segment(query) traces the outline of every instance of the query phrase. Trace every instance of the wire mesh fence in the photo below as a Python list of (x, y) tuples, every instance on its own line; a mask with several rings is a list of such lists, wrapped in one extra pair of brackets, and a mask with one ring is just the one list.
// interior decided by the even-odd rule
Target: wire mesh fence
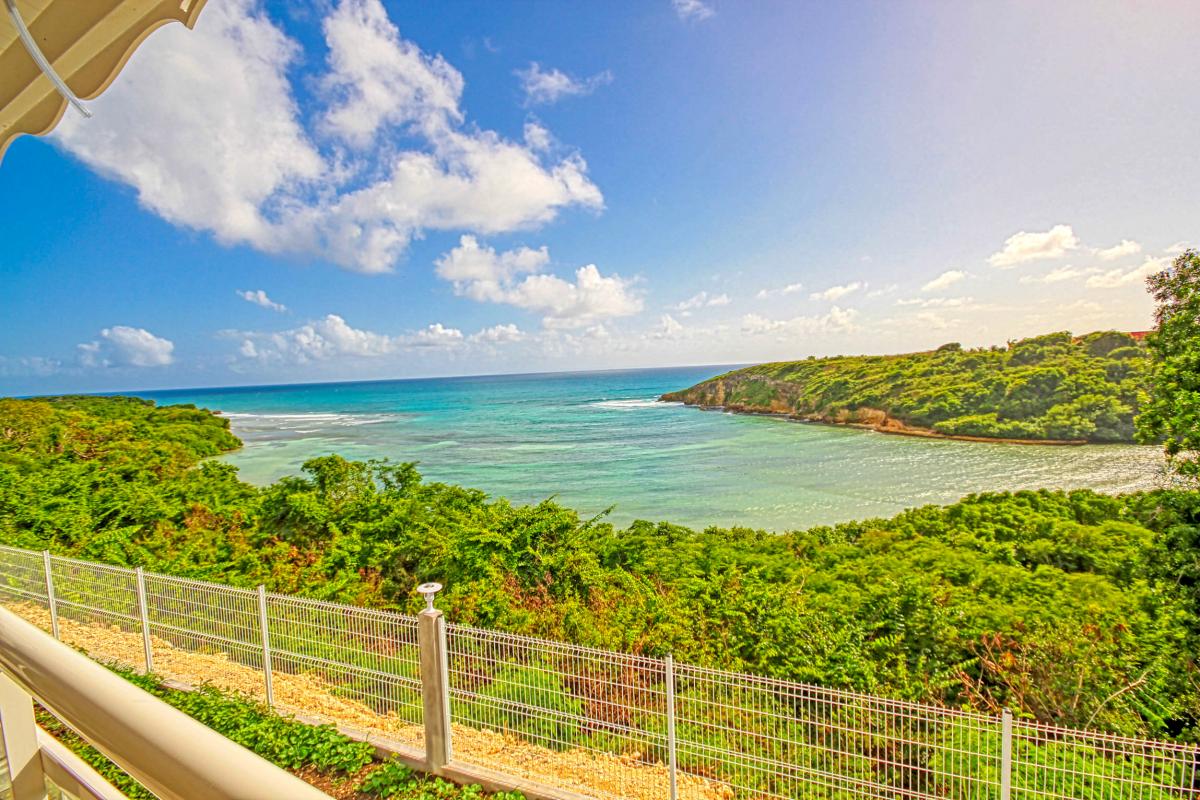
[(236, 686), (241, 691), (259, 700), (266, 700), (263, 647), (257, 593), (249, 590), (186, 579), (151, 574), (147, 573), (144, 580), (154, 672), (189, 683), (195, 660), (177, 658), (180, 652), (206, 656), (204, 663), (210, 682)]
[(48, 608), (48, 596), (45, 567), (45, 559), (43, 554), (6, 546), (0, 544), (0, 597), (6, 604), (19, 603), (29, 603), (44, 608)]
[[(283, 675), (307, 675), (328, 688), (333, 695), (359, 702), (368, 713), (359, 716), (356, 727), (410, 743), (419, 741), (422, 721), (422, 699), (416, 618), (392, 613), (268, 593), (264, 598), (273, 672)], [(339, 709), (323, 714), (312, 706), (312, 696), (276, 692), (279, 706), (295, 713), (315, 713), (335, 720)]]
[[(207, 682), (268, 701), (278, 708), (413, 745), (423, 744), (425, 702), (433, 692), (450, 717), (454, 760), (579, 795), (598, 798), (884, 798), (990, 800), (1081, 798), (1088, 800), (1200, 800), (1200, 746), (1063, 728), (1002, 715), (979, 714), (725, 671), (452, 624), (445, 625), (444, 659), (423, 662), (417, 617), (161, 575), (0, 546), (0, 602), (95, 657), (196, 685)], [(446, 663), (445, 675), (435, 680), (427, 670), (432, 663)]]
[[(588, 792), (605, 797), (670, 797), (669, 784), (665, 673), (662, 660), (616, 653), (458, 625), (447, 625), (446, 636), (451, 721), (464, 728), (486, 731), (532, 745), (505, 767), (522, 771), (520, 776), (550, 784), (572, 783), (586, 771)], [(455, 736), (455, 757), (487, 767), (495, 755), (469, 741), (464, 747)], [(572, 765), (564, 777), (563, 763)]]
[(677, 720), (680, 769), (714, 776), (734, 789), (739, 797), (784, 798), (830, 797), (979, 798), (999, 797), (1001, 722), (999, 718), (789, 682), (683, 665), (677, 669)]
[(1164, 741), (1146, 740), (1065, 728), (1024, 720), (1014, 722), (1012, 740), (1012, 793), (1014, 797), (1035, 800), (1066, 797), (1099, 800), (1116, 797), (1143, 800), (1171, 800), (1200, 797), (1200, 750), (1194, 746)]

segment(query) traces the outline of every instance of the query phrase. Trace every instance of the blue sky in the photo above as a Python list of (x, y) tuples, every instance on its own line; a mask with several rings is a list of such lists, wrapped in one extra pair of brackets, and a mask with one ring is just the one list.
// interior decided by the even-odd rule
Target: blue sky
[(0, 164), (1, 392), (26, 393), (714, 363), (927, 348), (950, 340), (984, 345), (1056, 329), (1146, 328), (1151, 318), (1141, 279), (1195, 239), (1200, 210), (1200, 107), (1195, 102), (1200, 7), (1193, 3), (1158, 3), (1153, 14), (1124, 3), (737, 3), (719, 0), (572, 3), (258, 2), (210, 0), (194, 32), (172, 25), (153, 34), (85, 120), (71, 111), (51, 138), (18, 138)]

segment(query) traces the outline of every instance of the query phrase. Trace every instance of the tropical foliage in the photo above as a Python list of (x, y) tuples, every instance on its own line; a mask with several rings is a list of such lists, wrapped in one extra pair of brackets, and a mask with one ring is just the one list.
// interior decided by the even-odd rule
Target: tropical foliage
[(965, 350), (953, 342), (934, 351), (890, 356), (845, 356), (758, 365), (718, 376), (681, 392), (666, 394), (663, 399), (750, 412), (787, 414), (820, 421), (870, 424), (885, 430), (920, 429), (947, 435), (991, 438), (1105, 442), (1133, 441), (1134, 419), (1148, 364), (1146, 350), (1131, 335), (1115, 331), (1100, 331), (1076, 338), (1066, 331), (1010, 342), (1008, 346)]
[[(239, 480), (234, 467), (202, 458), (237, 444), (221, 418), (187, 407), (162, 408), (118, 397), (0, 401), (0, 542), (152, 570), (362, 604), (414, 610), (416, 584), (435, 578), (448, 586), (440, 601), (455, 621), (653, 655), (894, 696), (990, 710), (1004, 706), (1045, 721), (1193, 738), (1200, 702), (1191, 654), (1200, 651), (1200, 494), (1168, 490), (1113, 498), (1087, 491), (998, 493), (973, 496), (951, 506), (917, 508), (896, 516), (776, 534), (742, 528), (696, 530), (641, 520), (621, 529), (550, 502), (521, 507), (471, 489), (423, 481), (413, 464), (359, 463), (328, 455), (306, 463), (302, 474), (259, 489)], [(572, 702), (560, 686), (537, 684), (536, 691)]]
[(1194, 478), (1200, 478), (1200, 462), (1196, 459), (1200, 450), (1200, 252), (1188, 250), (1175, 259), (1171, 267), (1149, 277), (1147, 283), (1157, 303), (1155, 318), (1156, 329), (1147, 340), (1153, 358), (1152, 389), (1138, 422), (1140, 435), (1147, 441), (1163, 440), (1168, 458), (1179, 473)]

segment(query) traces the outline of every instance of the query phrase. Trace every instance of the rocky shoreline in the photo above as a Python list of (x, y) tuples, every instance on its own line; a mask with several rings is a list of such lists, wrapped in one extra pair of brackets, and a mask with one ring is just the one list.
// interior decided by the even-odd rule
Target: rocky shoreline
[(859, 416), (848, 415), (844, 418), (836, 418), (815, 414), (801, 414), (793, 411), (749, 406), (738, 404), (720, 405), (695, 402), (684, 399), (685, 392), (672, 392), (659, 397), (659, 402), (676, 402), (704, 411), (720, 411), (738, 414), (778, 418), (796, 422), (869, 430), (880, 433), (925, 438), (986, 443), (1032, 445), (1077, 446), (1093, 444), (1087, 440), (1025, 439), (945, 434), (926, 428), (911, 426), (890, 416), (878, 409), (858, 409)]

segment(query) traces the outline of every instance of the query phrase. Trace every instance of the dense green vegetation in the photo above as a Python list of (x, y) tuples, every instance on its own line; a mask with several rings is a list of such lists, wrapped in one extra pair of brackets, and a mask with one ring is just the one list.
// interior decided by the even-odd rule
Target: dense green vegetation
[(1132, 441), (1139, 392), (1143, 390), (1149, 360), (1145, 348), (1126, 332), (1102, 331), (1075, 338), (1065, 331), (1012, 342), (1008, 346), (965, 350), (953, 342), (934, 351), (890, 356), (845, 356), (758, 365), (721, 375), (683, 391), (665, 395), (663, 399), (750, 412), (787, 414), (820, 421), (868, 424), (883, 430), (920, 429), (946, 435), (1014, 439), (1105, 442)]
[(1189, 250), (1181, 254), (1170, 267), (1147, 278), (1148, 287), (1157, 304), (1155, 317), (1156, 329), (1149, 337), (1148, 344), (1153, 357), (1150, 379), (1151, 388), (1138, 421), (1139, 434), (1146, 441), (1163, 440), (1167, 457), (1178, 473), (1194, 479), (1200, 477), (1200, 332), (1200, 252)]
[[(386, 762), (373, 767), (375, 746), (348, 738), (329, 725), (309, 725), (278, 714), (257, 701), (204, 686), (188, 692), (164, 686), (156, 677), (113, 667), (114, 671), (154, 696), (282, 768), (306, 776), (319, 775), (331, 784), (350, 784), (363, 796), (383, 800), (521, 800), (521, 793), (486, 794), (479, 786), (462, 786), (417, 773), (395, 762)], [(152, 800), (156, 797), (47, 711), (38, 708), (37, 721), (132, 800)]]
[(620, 529), (549, 502), (521, 508), (471, 489), (422, 481), (412, 464), (353, 463), (332, 455), (307, 462), (303, 473), (260, 489), (241, 482), (230, 465), (200, 459), (236, 443), (221, 419), (190, 408), (163, 408), (127, 399), (0, 400), (0, 542), (164, 572), (384, 607), (415, 609), (414, 585), (433, 578), (448, 584), (440, 602), (457, 621), (701, 663), (907, 698), (992, 710), (1005, 706), (1041, 720), (1195, 739), (1200, 700), (1191, 654), (1200, 651), (1200, 494), (1170, 490), (1114, 498), (1085, 491), (997, 493), (971, 497), (951, 506), (916, 508), (897, 516), (775, 535), (742, 528), (695, 531), (666, 523), (637, 522)]

